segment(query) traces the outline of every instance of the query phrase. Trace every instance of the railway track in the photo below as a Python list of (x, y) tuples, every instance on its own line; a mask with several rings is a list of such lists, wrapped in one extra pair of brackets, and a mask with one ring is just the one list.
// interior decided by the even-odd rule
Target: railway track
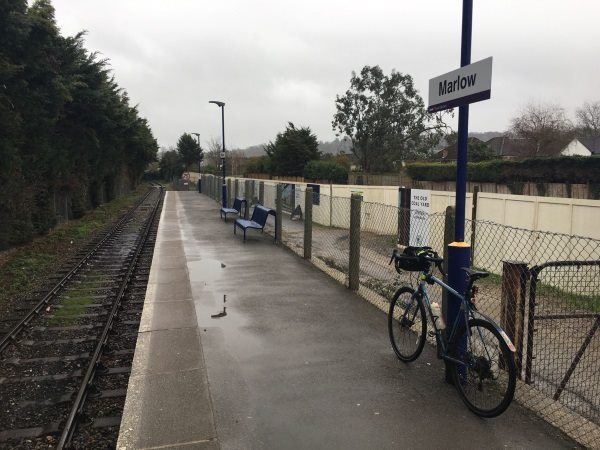
[(58, 276), (58, 282), (16, 321), (0, 341), (0, 448), (112, 448), (116, 442), (137, 335), (163, 197), (163, 188), (154, 187), (139, 202), (100, 239), (75, 260), (72, 268)]

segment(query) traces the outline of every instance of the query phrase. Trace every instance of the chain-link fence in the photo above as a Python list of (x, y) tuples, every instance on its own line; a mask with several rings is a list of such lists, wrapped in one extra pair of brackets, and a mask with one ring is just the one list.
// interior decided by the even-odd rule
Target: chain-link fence
[[(515, 397), (518, 402), (534, 411), (585, 446), (600, 447), (600, 265), (600, 241), (581, 237), (515, 228), (486, 221), (467, 220), (466, 239), (472, 245), (472, 266), (489, 272), (490, 276), (478, 281), (477, 308), (503, 327), (515, 344), (519, 381)], [(317, 185), (279, 183), (274, 181), (255, 181), (237, 180), (237, 195), (251, 199), (250, 204), (260, 203), (277, 210), (277, 197), (281, 199), (281, 242), (300, 255), (305, 251), (305, 231), (309, 229), (311, 259), (314, 264), (347, 286), (352, 286), (353, 276), (359, 294), (385, 311), (396, 290), (405, 284), (416, 285), (415, 273), (398, 273), (388, 264), (392, 249), (397, 245), (428, 245), (442, 255), (453, 235), (454, 220), (451, 208), (444, 214), (429, 214), (377, 203), (354, 201), (346, 197), (337, 197), (322, 193)], [(436, 300), (442, 302), (441, 289), (435, 285), (428, 292)], [(312, 209), (312, 219), (308, 224), (305, 218), (307, 207)], [(359, 224), (359, 231), (352, 233), (351, 222)], [(274, 224), (268, 224), (266, 232), (275, 233)], [(307, 187), (315, 189), (311, 196), (306, 196)]]

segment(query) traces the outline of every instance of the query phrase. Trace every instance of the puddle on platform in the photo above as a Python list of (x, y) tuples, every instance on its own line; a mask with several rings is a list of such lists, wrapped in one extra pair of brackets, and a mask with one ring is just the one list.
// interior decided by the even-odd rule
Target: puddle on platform
[(188, 262), (188, 270), (191, 283), (198, 282), (203, 282), (212, 281), (218, 278), (222, 273), (226, 265), (219, 261), (212, 259), (205, 259), (201, 260)]

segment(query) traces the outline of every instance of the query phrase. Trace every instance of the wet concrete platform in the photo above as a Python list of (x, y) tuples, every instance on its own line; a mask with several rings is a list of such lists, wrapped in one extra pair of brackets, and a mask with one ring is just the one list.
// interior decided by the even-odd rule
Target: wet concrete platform
[(165, 200), (120, 434), (118, 448), (223, 449), (354, 449), (435, 448), (571, 448), (575, 445), (553, 429), (514, 404), (502, 417), (491, 420), (478, 419), (466, 409), (452, 387), (443, 382), (443, 365), (428, 347), (418, 361), (407, 366), (396, 359), (388, 343), (386, 315), (290, 251), (274, 245), (270, 236), (250, 232), (246, 245), (240, 235), (234, 236), (232, 222), (219, 219), (217, 203), (194, 192), (168, 192)]

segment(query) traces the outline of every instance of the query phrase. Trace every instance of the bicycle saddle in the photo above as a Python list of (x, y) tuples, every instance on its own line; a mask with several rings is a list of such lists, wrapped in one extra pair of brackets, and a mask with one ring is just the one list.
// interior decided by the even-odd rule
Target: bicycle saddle
[(465, 271), (469, 277), (471, 279), (474, 281), (481, 278), (485, 278), (485, 277), (489, 276), (489, 273), (487, 272), (476, 270), (470, 268), (464, 267), (460, 268)]

